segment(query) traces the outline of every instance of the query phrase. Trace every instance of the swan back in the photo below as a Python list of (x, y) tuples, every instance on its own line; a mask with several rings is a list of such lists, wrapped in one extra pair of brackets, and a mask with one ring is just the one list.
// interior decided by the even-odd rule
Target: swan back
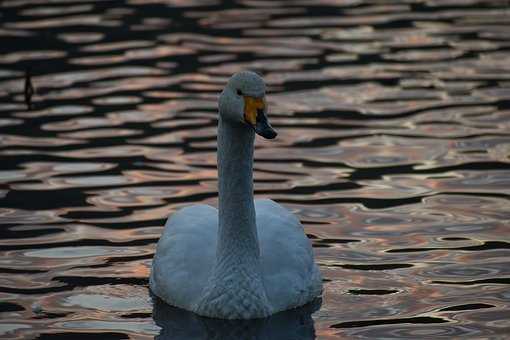
[(190, 310), (197, 304), (202, 294), (204, 284), (210, 276), (210, 272), (214, 265), (215, 253), (215, 246), (217, 241), (218, 215), (217, 209), (208, 205), (196, 205), (180, 209), (168, 219), (163, 233), (158, 242), (156, 252), (153, 260), (150, 281), (151, 290), (158, 296), (175, 306)]

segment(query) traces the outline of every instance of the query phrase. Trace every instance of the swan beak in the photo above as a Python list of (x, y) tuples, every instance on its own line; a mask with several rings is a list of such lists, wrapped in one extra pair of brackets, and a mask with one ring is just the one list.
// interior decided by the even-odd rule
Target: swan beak
[(248, 96), (244, 96), (245, 105), (244, 110), (244, 117), (246, 122), (251, 125), (257, 134), (267, 139), (274, 139), (277, 135), (269, 123), (267, 119), (266, 112), (266, 107), (265, 102), (263, 98), (257, 98)]

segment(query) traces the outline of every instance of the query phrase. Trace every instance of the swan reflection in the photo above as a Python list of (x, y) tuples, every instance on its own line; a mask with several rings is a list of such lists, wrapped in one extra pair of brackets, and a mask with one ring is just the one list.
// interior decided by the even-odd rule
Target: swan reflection
[(321, 307), (322, 299), (317, 299), (302, 307), (278, 313), (263, 319), (241, 320), (231, 320), (207, 318), (169, 305), (153, 295), (154, 308), (153, 313), (154, 322), (161, 328), (160, 334), (154, 338), (159, 340), (196, 339), (207, 339), (230, 340), (246, 339), (303, 340), (315, 339), (315, 333), (314, 322), (311, 315)]

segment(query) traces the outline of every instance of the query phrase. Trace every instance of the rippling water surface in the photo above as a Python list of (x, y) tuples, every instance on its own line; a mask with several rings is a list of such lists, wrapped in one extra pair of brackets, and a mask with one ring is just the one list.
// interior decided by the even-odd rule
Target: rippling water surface
[[(234, 339), (269, 336), (276, 339), (317, 338), (502, 338), (510, 332), (510, 230), (510, 6), (508, 1), (447, 0), (321, 0), (267, 1), (239, 0), (222, 4), (216, 1), (142, 0), (113, 1), (61, 0), (3, 0), (0, 5), (0, 338), (75, 339), (88, 333), (87, 339), (201, 338)], [(268, 83), (271, 121), (280, 134), (275, 141), (257, 140), (255, 169), (256, 195), (281, 201), (300, 217), (312, 242), (326, 283), (322, 306), (310, 319), (310, 310), (300, 310), (261, 322), (224, 322), (199, 319), (150, 300), (147, 280), (156, 243), (166, 217), (178, 208), (197, 202), (216, 203), (216, 99), (228, 76), (246, 67), (262, 73)], [(32, 110), (27, 110), (24, 94), (26, 77), (33, 85)]]

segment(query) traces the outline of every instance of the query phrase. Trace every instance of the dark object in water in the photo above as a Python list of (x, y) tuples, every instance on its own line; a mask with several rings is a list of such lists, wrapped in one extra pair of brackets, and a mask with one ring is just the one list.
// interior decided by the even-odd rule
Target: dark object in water
[(32, 100), (31, 102), (32, 97), (35, 92), (35, 90), (32, 83), (31, 76), (31, 69), (29, 66), (26, 70), (25, 75), (24, 92), (25, 102), (27, 106), (27, 110), (31, 110), (32, 108)]

